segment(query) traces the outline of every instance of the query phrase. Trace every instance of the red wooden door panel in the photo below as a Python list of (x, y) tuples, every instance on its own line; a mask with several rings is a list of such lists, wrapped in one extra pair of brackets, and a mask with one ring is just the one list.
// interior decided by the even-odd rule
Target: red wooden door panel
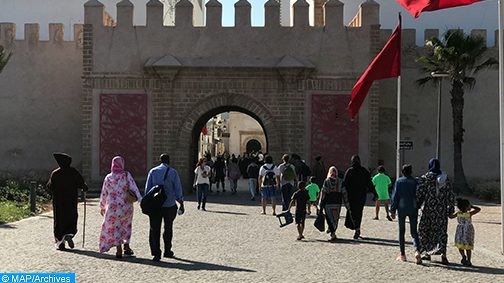
[(323, 156), (324, 163), (327, 169), (331, 166), (336, 166), (340, 170), (344, 170), (349, 167), (351, 156), (358, 153), (358, 120), (351, 121), (347, 113), (346, 108), (351, 95), (342, 95), (312, 94), (311, 121), (311, 146), (312, 162), (317, 155)]
[(145, 176), (147, 168), (147, 96), (144, 94), (100, 94), (100, 174), (105, 175), (110, 172), (110, 167), (112, 158), (117, 155), (121, 155), (125, 160), (125, 169), (133, 174), (133, 176)]

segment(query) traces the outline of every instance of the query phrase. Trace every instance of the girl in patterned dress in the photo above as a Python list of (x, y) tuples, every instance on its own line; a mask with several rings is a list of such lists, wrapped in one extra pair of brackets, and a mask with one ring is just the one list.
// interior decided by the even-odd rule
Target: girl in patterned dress
[(474, 226), (473, 228), (471, 217), (481, 211), (480, 207), (472, 206), (468, 200), (460, 198), (456, 200), (459, 211), (451, 215), (450, 214), (450, 218), (457, 218), (458, 224), (456, 229), (455, 238), (455, 245), (458, 249), (462, 257), (461, 263), (466, 266), (472, 266), (471, 259), (471, 253), (473, 249), (474, 245)]

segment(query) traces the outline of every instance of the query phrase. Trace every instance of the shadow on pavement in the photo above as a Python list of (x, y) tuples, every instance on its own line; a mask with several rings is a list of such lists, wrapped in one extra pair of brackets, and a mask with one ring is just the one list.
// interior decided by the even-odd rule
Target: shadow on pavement
[(4, 222), (0, 222), (0, 229), (4, 228), (5, 229), (17, 229), (17, 226), (9, 224)]
[(498, 268), (479, 266), (474, 266), (470, 267), (459, 264), (450, 263), (449, 265), (444, 265), (440, 262), (430, 261), (424, 261), (422, 266), (429, 267), (437, 267), (444, 268), (450, 270), (465, 272), (477, 273), (492, 274), (504, 275), (504, 269)]
[[(232, 194), (228, 191), (224, 193), (220, 192), (218, 195), (215, 191), (213, 193), (209, 193), (207, 197), (207, 205), (211, 205), (212, 203), (217, 204), (228, 204), (244, 206), (256, 206), (260, 207), (261, 203), (260, 202), (260, 197), (256, 196), (255, 200), (251, 200), (251, 195), (247, 192), (238, 191), (236, 194)], [(197, 197), (195, 193), (183, 197), (185, 200), (197, 202)], [(277, 206), (280, 205), (281, 207), (281, 198), (277, 195)], [(268, 200), (268, 204), (271, 202)]]
[(246, 213), (237, 212), (225, 211), (209, 210), (205, 211), (208, 213), (224, 214), (235, 215), (249, 215)]
[(140, 258), (133, 256), (124, 256), (123, 259), (116, 259), (113, 254), (100, 253), (96, 251), (86, 250), (68, 250), (68, 252), (85, 256), (88, 256), (107, 260), (111, 260), (120, 262), (141, 264), (155, 266), (167, 268), (172, 268), (189, 271), (208, 270), (220, 271), (239, 272), (257, 272), (253, 270), (241, 268), (222, 265), (209, 263), (190, 260), (176, 257), (172, 259), (165, 259), (169, 261), (165, 261), (155, 262), (150, 259), (144, 258)]
[[(384, 239), (368, 237), (363, 237), (357, 241), (360, 243), (377, 245), (384, 246), (382, 245), (389, 246), (394, 246), (399, 247), (399, 241), (397, 240)], [(412, 245), (412, 242), (408, 241), (405, 241), (405, 244)]]
[[(399, 242), (396, 240), (382, 239), (366, 237), (362, 237), (361, 239), (357, 240), (352, 239), (348, 238), (339, 238), (335, 241), (323, 240), (318, 239), (316, 240), (304, 240), (307, 242), (321, 242), (331, 244), (350, 244), (352, 245), (367, 244), (383, 246), (394, 246), (399, 247)], [(405, 244), (411, 245), (413, 243), (407, 241), (406, 240)]]

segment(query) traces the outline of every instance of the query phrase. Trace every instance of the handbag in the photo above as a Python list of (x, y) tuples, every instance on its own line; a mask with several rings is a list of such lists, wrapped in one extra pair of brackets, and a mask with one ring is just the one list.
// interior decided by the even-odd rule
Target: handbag
[[(125, 202), (128, 203), (133, 203), (137, 201), (137, 197), (134, 191), (129, 187), (129, 183), (127, 179), (127, 181), (127, 186), (125, 198)], [(128, 174), (129, 173), (125, 173), (127, 178)]]
[(321, 209), (318, 214), (316, 219), (315, 220), (314, 225), (320, 232), (324, 232), (325, 230), (325, 218), (324, 214)]
[[(150, 215), (154, 214), (157, 212), (159, 212), (163, 204), (167, 198), (166, 194), (164, 190), (164, 184), (159, 184), (152, 187), (145, 195), (140, 202), (140, 206), (143, 214)], [(163, 182), (164, 183), (168, 174), (169, 166), (164, 175)]]

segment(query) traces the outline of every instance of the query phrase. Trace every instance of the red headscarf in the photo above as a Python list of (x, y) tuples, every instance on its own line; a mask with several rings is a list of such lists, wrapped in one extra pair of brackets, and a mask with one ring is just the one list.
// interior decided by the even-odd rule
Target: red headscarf
[(112, 160), (111, 168), (111, 172), (117, 174), (123, 173), (124, 171), (124, 159), (120, 156), (115, 156)]

